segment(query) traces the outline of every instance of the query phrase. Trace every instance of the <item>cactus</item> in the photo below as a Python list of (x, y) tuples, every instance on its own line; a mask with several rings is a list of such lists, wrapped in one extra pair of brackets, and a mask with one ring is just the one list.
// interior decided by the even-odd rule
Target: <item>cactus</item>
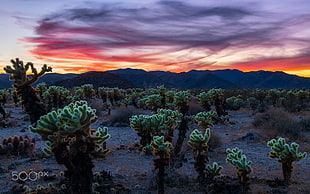
[(213, 161), (212, 165), (207, 165), (206, 172), (207, 170), (206, 175), (207, 173), (207, 179), (209, 183), (213, 182), (215, 177), (218, 176), (222, 175), (221, 174), (221, 169), (222, 171), (223, 167), (218, 165), (218, 163), (214, 162)]
[(164, 141), (164, 136), (154, 136), (152, 141), (150, 145), (150, 149), (152, 150), (152, 154), (154, 155), (158, 155), (160, 157), (158, 158), (153, 159), (153, 164), (154, 162), (155, 169), (158, 169), (158, 175), (157, 179), (158, 191), (159, 194), (163, 194), (164, 192), (164, 182), (165, 170), (165, 166), (169, 164), (168, 163), (170, 158), (170, 153), (172, 145), (170, 142)]
[(158, 113), (150, 116), (148, 115), (135, 115), (130, 118), (130, 124), (131, 128), (133, 128), (141, 138), (140, 143), (143, 146), (145, 146), (151, 142), (153, 136), (164, 136), (166, 140), (171, 142), (172, 140), (173, 133), (175, 129), (178, 125), (178, 120), (182, 115), (182, 114), (175, 111), (160, 109)]
[(200, 112), (196, 114), (194, 118), (198, 123), (198, 125), (204, 129), (209, 128), (207, 127), (213, 126), (213, 119), (214, 121), (217, 117), (217, 113), (213, 111), (208, 111), (210, 112)]
[(209, 141), (211, 133), (209, 128), (207, 128), (205, 134), (203, 135), (200, 131), (196, 129), (190, 134), (190, 138), (188, 142), (188, 144), (192, 147), (192, 151), (196, 153), (195, 157), (194, 155), (195, 163), (195, 168), (199, 175), (198, 177), (198, 181), (203, 185), (206, 179), (205, 174), (205, 163), (209, 161), (210, 160), (207, 154), (209, 146), (207, 144)]
[(226, 162), (231, 164), (235, 166), (237, 168), (238, 172), (237, 172), (239, 180), (239, 182), (242, 186), (242, 193), (247, 193), (247, 192), (249, 188), (249, 181), (248, 174), (250, 174), (252, 172), (251, 161), (247, 161), (247, 158), (239, 148), (235, 148), (233, 149), (227, 149), (226, 151), (227, 155)]
[(67, 103), (71, 97), (70, 91), (65, 88), (60, 86), (50, 86), (42, 95), (42, 96), (46, 102), (47, 106), (48, 105), (47, 109), (50, 111), (54, 108), (54, 109), (63, 108)]
[(206, 92), (202, 92), (198, 95), (199, 103), (204, 110), (205, 108), (205, 111), (210, 111), (211, 109), (211, 102), (210, 102), (211, 100), (207, 94)]
[(66, 166), (65, 177), (69, 179), (68, 192), (79, 192), (90, 193), (92, 182), (92, 169), (94, 166), (91, 160), (91, 156), (96, 157), (103, 157), (108, 151), (101, 146), (110, 136), (107, 132), (107, 128), (98, 128), (95, 135), (91, 135), (94, 130), (90, 130), (90, 126), (97, 121), (97, 117), (95, 114), (95, 110), (90, 108), (85, 101), (78, 101), (70, 104), (62, 109), (48, 113), (47, 115), (42, 116), (35, 127), (30, 126), (29, 131), (40, 134), (43, 140), (48, 140), (47, 147), (43, 151), (48, 154), (54, 154), (57, 162)]
[(162, 104), (162, 99), (163, 97), (158, 94), (152, 94), (154, 95), (150, 95), (146, 97), (145, 104), (149, 110), (150, 109), (152, 112), (156, 112), (157, 110), (158, 109), (163, 107)]
[(242, 104), (244, 103), (242, 99), (238, 97), (233, 96), (231, 97), (226, 99), (227, 104), (228, 108), (228, 109), (233, 110), (238, 110), (240, 109)]
[[(37, 95), (37, 91), (30, 85), (34, 83), (40, 78), (40, 77), (44, 75), (44, 73), (53, 71), (51, 70), (53, 69), (44, 64), (40, 72), (38, 73), (36, 68), (34, 68), (33, 63), (29, 62), (25, 65), (24, 65), (23, 61), (20, 61), (17, 57), (16, 60), (10, 60), (13, 64), (13, 66), (6, 66), (4, 69), (6, 72), (11, 74), (10, 79), (14, 81), (14, 84), (12, 85), (16, 90), (17, 94), (22, 97), (22, 103), (24, 106), (25, 110), (30, 116), (31, 123), (34, 124), (42, 115), (46, 114), (46, 111), (43, 104), (40, 99)], [(32, 74), (30, 77), (26, 75), (29, 68), (31, 68)]]
[(282, 171), (284, 179), (284, 182), (289, 183), (290, 181), (292, 170), (293, 168), (292, 163), (295, 161), (299, 161), (307, 156), (306, 152), (302, 153), (298, 151), (299, 145), (294, 142), (290, 144), (292, 145), (287, 144), (284, 138), (278, 138), (277, 140), (273, 139), (267, 142), (267, 146), (271, 148), (273, 150), (269, 152), (269, 157), (274, 158), (278, 158), (278, 161), (282, 163)]
[(41, 98), (43, 98), (43, 94), (46, 90), (47, 92), (47, 87), (45, 82), (41, 82), (43, 83), (38, 83), (36, 86), (36, 90), (37, 90)]
[[(191, 97), (190, 92), (188, 91), (178, 91), (180, 92), (176, 92), (174, 96), (174, 101), (173, 103), (174, 105), (183, 116), (182, 115), (181, 122), (179, 128), (178, 138), (175, 147), (174, 152), (172, 158), (173, 156), (172, 166), (177, 165), (177, 160), (184, 157), (184, 155), (180, 155), (180, 152), (184, 142), (188, 128), (188, 118), (187, 114), (189, 109), (189, 105), (188, 104)], [(178, 164), (181, 165), (183, 164)]]
[(25, 156), (30, 157), (34, 156), (35, 150), (35, 145), (36, 141), (35, 138), (30, 139), (27, 135), (23, 136), (13, 135), (15, 136), (10, 136), (2, 140), (2, 144), (0, 144), (0, 154), (14, 155), (19, 156)]

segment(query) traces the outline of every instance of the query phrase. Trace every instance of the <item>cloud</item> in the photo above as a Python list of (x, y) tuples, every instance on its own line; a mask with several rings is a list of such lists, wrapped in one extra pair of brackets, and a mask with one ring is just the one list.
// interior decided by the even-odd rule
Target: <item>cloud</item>
[[(305, 17), (295, 16), (289, 20), (285, 18), (267, 18), (273, 14), (268, 14), (261, 10), (255, 10), (246, 5), (230, 6), (200, 6), (178, 1), (161, 1), (150, 7), (104, 4), (91, 8), (82, 8), (63, 10), (45, 17), (38, 21), (38, 25), (35, 30), (37, 37), (25, 37), (24, 41), (35, 45), (31, 53), (37, 57), (53, 61), (73, 60), (88, 63), (82, 67), (92, 69), (95, 63), (97, 69), (119, 68), (116, 63), (134, 65), (135, 62), (138, 67), (150, 70), (166, 69), (174, 71), (178, 71), (194, 69), (215, 68), (220, 64), (216, 57), (223, 57), (223, 53), (230, 53), (240, 57), (241, 62), (251, 58), (257, 61), (261, 61), (265, 58), (272, 58), (276, 56), (267, 56), (263, 53), (257, 54), (250, 53), (247, 57), (240, 55), (240, 51), (245, 51), (248, 47), (264, 49), (276, 48), (282, 50), (289, 44), (294, 45), (295, 58), (309, 51), (304, 42), (310, 40), (309, 36), (301, 37), (291, 37), (286, 33), (286, 29), (291, 26), (303, 27), (306, 22), (310, 22)], [(282, 51), (283, 58), (290, 53)]]

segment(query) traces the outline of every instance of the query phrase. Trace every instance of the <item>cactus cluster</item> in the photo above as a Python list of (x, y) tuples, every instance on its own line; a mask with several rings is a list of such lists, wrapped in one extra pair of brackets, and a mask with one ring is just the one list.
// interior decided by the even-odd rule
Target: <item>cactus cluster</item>
[(19, 156), (24, 156), (31, 157), (34, 155), (35, 151), (35, 145), (36, 141), (35, 138), (30, 139), (27, 135), (23, 136), (13, 135), (15, 136), (10, 136), (2, 140), (2, 144), (0, 144), (0, 154), (14, 155)]
[(48, 140), (47, 147), (43, 151), (48, 154), (54, 153), (57, 163), (66, 165), (65, 177), (69, 179), (69, 184), (68, 188), (70, 192), (81, 191), (87, 193), (91, 191), (92, 177), (92, 169), (94, 166), (91, 160), (91, 156), (96, 157), (101, 157), (105, 155), (107, 151), (102, 145), (110, 136), (107, 132), (107, 128), (98, 128), (94, 136), (92, 134), (95, 130), (90, 129), (91, 124), (97, 121), (97, 117), (95, 114), (95, 110), (90, 108), (85, 101), (79, 101), (70, 104), (62, 109), (55, 111), (53, 111), (41, 117), (36, 127), (30, 127), (30, 131), (41, 135), (42, 140)]
[(70, 91), (65, 88), (60, 86), (50, 86), (42, 95), (42, 96), (48, 107), (46, 108), (50, 111), (53, 109), (63, 108), (67, 103), (71, 97)]
[(284, 179), (285, 182), (289, 182), (291, 177), (292, 168), (292, 163), (295, 161), (299, 161), (307, 156), (306, 152), (302, 153), (298, 151), (299, 145), (294, 142), (290, 144), (292, 145), (287, 144), (284, 138), (278, 138), (277, 140), (273, 139), (267, 142), (267, 146), (271, 148), (273, 150), (269, 152), (269, 156), (272, 158), (278, 158), (278, 162), (282, 163), (282, 171)]
[(131, 128), (133, 128), (141, 138), (140, 145), (145, 146), (151, 142), (153, 136), (164, 136), (166, 140), (171, 141), (172, 141), (173, 132), (178, 125), (178, 121), (182, 115), (182, 114), (175, 111), (162, 109), (158, 109), (158, 114), (150, 115), (135, 115), (130, 118), (130, 124)]
[(244, 194), (245, 193), (248, 191), (249, 187), (249, 181), (248, 174), (250, 174), (252, 172), (251, 161), (248, 161), (242, 150), (238, 148), (235, 148), (231, 149), (227, 149), (226, 151), (227, 155), (226, 162), (231, 164), (235, 166), (237, 168), (238, 172), (237, 172), (239, 180), (239, 182), (242, 186), (242, 190)]

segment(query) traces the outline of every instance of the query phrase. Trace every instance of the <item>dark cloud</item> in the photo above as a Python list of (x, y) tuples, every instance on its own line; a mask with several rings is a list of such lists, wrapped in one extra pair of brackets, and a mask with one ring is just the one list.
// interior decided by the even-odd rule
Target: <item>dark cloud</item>
[[(275, 36), (286, 23), (282, 21), (269, 21), (263, 18), (253, 10), (246, 7), (219, 6), (215, 7), (200, 6), (196, 6), (178, 1), (161, 1), (153, 7), (127, 8), (120, 6), (114, 6), (104, 5), (93, 8), (87, 8), (71, 9), (58, 12), (48, 16), (39, 21), (36, 31), (38, 37), (27, 38), (27, 42), (38, 43), (32, 53), (39, 56), (48, 58), (52, 56), (62, 58), (74, 57), (93, 60), (111, 61), (126, 60), (130, 62), (150, 62), (165, 63), (167, 66), (174, 65), (178, 62), (183, 65), (187, 62), (195, 67), (201, 66), (199, 60), (209, 56), (230, 47), (240, 48), (244, 48), (255, 45), (281, 46), (282, 42), (278, 41), (281, 37)], [(180, 54), (173, 62), (166, 61), (160, 57), (160, 53), (168, 54), (187, 50), (189, 49), (207, 52), (204, 57), (193, 57), (189, 59)], [(154, 51), (150, 51), (153, 47)]]

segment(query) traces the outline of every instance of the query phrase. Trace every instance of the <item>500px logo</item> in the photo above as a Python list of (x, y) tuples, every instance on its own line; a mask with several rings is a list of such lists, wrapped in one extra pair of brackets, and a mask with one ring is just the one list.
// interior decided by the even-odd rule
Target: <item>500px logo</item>
[(40, 171), (38, 172), (31, 170), (29, 171), (23, 171), (19, 172), (15, 171), (12, 171), (11, 176), (11, 180), (14, 181), (36, 181), (40, 179), (40, 177), (48, 176), (48, 172), (44, 171)]

